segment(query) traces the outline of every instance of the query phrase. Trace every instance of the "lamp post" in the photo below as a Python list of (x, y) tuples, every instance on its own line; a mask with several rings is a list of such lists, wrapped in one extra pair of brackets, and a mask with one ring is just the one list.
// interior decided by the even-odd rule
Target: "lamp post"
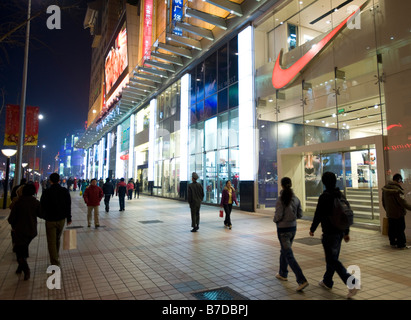
[(6, 170), (6, 176), (4, 188), (3, 203), (3, 209), (6, 209), (7, 203), (8, 193), (9, 175), (10, 167), (10, 157), (14, 156), (16, 154), (17, 150), (11, 149), (1, 149), (2, 153), (7, 157)]
[(25, 172), (25, 167), (29, 164), (27, 163), (22, 163), (23, 171), (22, 177), (24, 178)]
[(42, 168), (42, 153), (44, 148), (45, 150), (46, 146), (44, 145), (42, 145), (40, 156), (39, 172), (40, 174), (40, 182), (42, 179), (42, 173), (43, 175)]
[(23, 71), (22, 90), (20, 108), (20, 119), (19, 138), (17, 146), (16, 170), (15, 175), (15, 185), (17, 185), (21, 179), (21, 167), (23, 154), (24, 138), (25, 119), (26, 103), (27, 74), (28, 68), (29, 41), (30, 33), (31, 6), (31, 0), (28, 0), (28, 6), (27, 23), (26, 30), (25, 49)]

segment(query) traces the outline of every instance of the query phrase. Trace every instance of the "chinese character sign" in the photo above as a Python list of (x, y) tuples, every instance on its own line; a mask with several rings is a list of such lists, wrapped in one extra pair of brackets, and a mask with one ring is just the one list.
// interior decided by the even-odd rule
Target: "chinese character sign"
[[(7, 105), (6, 112), (6, 119), (5, 134), (4, 145), (17, 145), (19, 140), (20, 106), (18, 105)], [(25, 132), (24, 145), (29, 146), (29, 145), (36, 146), (38, 141), (38, 134), (39, 124), (38, 119), (39, 111), (39, 107), (26, 106), (26, 115)]]
[(144, 16), (143, 37), (143, 55), (144, 59), (150, 59), (151, 56), (150, 51), (151, 53), (152, 33), (153, 11), (153, 0), (145, 0), (144, 7)]
[[(183, 10), (183, 0), (173, 0), (172, 3), (172, 20), (174, 25), (176, 21), (180, 21), (182, 20)], [(179, 36), (182, 36), (182, 29), (175, 27), (174, 26), (173, 32), (175, 34)]]

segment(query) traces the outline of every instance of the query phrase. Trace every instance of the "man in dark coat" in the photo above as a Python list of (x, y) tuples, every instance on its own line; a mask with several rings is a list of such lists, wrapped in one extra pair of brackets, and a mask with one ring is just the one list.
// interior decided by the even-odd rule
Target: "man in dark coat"
[(204, 197), (204, 193), (203, 186), (199, 183), (197, 181), (199, 177), (197, 173), (193, 172), (192, 175), (192, 182), (188, 187), (188, 202), (190, 206), (191, 212), (192, 228), (191, 232), (195, 232), (199, 229), (200, 213), (200, 207)]
[(71, 209), (71, 199), (69, 191), (59, 184), (60, 178), (59, 174), (55, 173), (52, 173), (49, 178), (51, 186), (43, 192), (40, 200), (41, 206), (41, 218), (46, 219), (46, 231), (49, 255), (51, 264), (54, 265), (60, 266), (59, 256), (60, 242), (61, 237), (64, 227), (66, 219), (69, 226), (72, 222)]
[(110, 198), (114, 196), (114, 186), (112, 182), (111, 183), (110, 178), (106, 178), (106, 181), (102, 187), (104, 195), (105, 211), (108, 212), (109, 212), (109, 206)]
[(13, 238), (14, 242), (14, 251), (15, 251), (18, 263), (18, 267), (16, 273), (24, 272), (24, 280), (28, 280), (30, 277), (30, 269), (27, 262), (27, 259), (29, 255), (29, 245), (33, 239), (37, 236), (37, 218), (40, 214), (40, 202), (33, 196), (35, 193), (35, 186), (32, 184), (27, 184), (23, 186), (22, 195), (15, 203), (8, 218), (8, 221), (12, 228), (14, 236)]
[(119, 198), (119, 202), (120, 210), (118, 211), (124, 211), (125, 209), (125, 198), (127, 191), (127, 186), (125, 182), (124, 183), (124, 178), (121, 178), (119, 183), (117, 185), (116, 192), (116, 196), (120, 197)]
[(390, 182), (382, 188), (382, 203), (388, 219), (388, 235), (391, 246), (401, 249), (409, 248), (406, 245), (405, 226), (406, 228), (405, 221), (406, 210), (411, 210), (411, 205), (405, 200), (404, 191), (401, 185), (403, 181), (401, 174), (395, 174), (393, 177), (393, 181)]

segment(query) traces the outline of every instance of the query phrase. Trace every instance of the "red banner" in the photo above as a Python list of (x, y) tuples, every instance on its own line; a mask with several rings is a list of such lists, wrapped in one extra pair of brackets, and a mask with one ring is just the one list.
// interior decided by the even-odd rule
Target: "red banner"
[(19, 126), (19, 116), (20, 112), (19, 108), (21, 108), (17, 105), (7, 105), (6, 108), (6, 115), (5, 134), (4, 145), (6, 146), (16, 145), (18, 144)]
[(146, 60), (150, 59), (151, 55), (152, 34), (153, 12), (154, 7), (153, 6), (153, 0), (145, 0), (144, 5), (144, 16), (143, 37), (143, 56), (145, 60)]
[(26, 113), (25, 134), (24, 145), (31, 146), (36, 146), (38, 141), (38, 137), (39, 121), (38, 117), (39, 115), (39, 107), (26, 106)]
[[(18, 143), (19, 136), (20, 110), (20, 106), (16, 105), (7, 105), (6, 112), (6, 117), (5, 136), (4, 145), (17, 145)], [(38, 141), (38, 136), (39, 122), (38, 118), (39, 112), (39, 107), (26, 106), (26, 110), (25, 133), (24, 146), (36, 146)]]

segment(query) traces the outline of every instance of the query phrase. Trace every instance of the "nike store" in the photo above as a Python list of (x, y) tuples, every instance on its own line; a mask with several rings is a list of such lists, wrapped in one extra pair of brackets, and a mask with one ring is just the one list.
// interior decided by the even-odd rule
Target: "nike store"
[[(255, 65), (255, 90), (257, 138), (257, 173), (256, 212), (272, 212), (279, 195), (281, 177), (288, 176), (292, 179), (294, 191), (301, 201), (306, 215), (313, 215), (318, 198), (323, 189), (321, 178), (323, 172), (332, 170), (337, 176), (338, 186), (346, 195), (355, 210), (355, 222), (377, 227), (382, 226), (385, 213), (381, 203), (381, 188), (396, 173), (402, 173), (406, 194), (411, 188), (411, 164), (409, 160), (411, 143), (411, 79), (411, 26), (408, 15), (411, 9), (410, 1), (392, 0), (303, 0), (278, 1), (264, 16), (254, 21)], [(406, 200), (411, 201), (409, 194)]]

